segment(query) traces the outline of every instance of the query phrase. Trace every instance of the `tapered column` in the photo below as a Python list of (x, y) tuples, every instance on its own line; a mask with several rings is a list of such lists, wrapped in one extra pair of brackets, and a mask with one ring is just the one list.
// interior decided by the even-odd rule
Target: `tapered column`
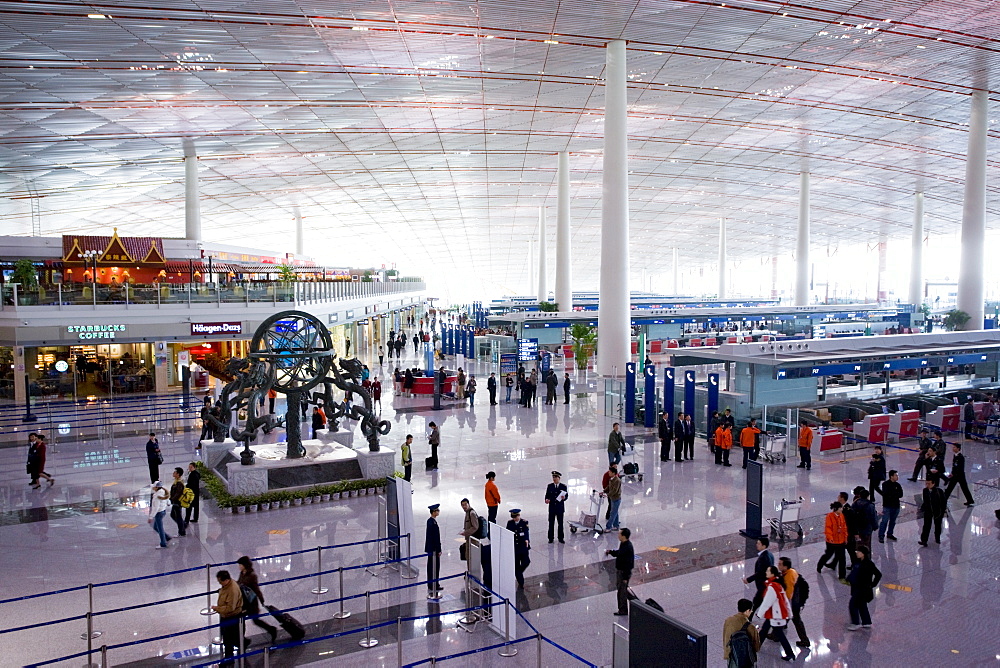
[(725, 299), (727, 282), (726, 271), (726, 222), (724, 218), (720, 218), (719, 242), (718, 255), (718, 299)]
[(597, 372), (602, 375), (624, 375), (625, 365), (631, 358), (631, 329), (628, 275), (629, 269), (629, 223), (627, 137), (626, 42), (621, 39), (608, 43), (606, 55), (601, 250), (600, 295), (599, 300)]
[(921, 191), (915, 194), (914, 219), (911, 240), (911, 260), (910, 277), (908, 293), (908, 302), (918, 307), (923, 303), (922, 287), (923, 279), (922, 275), (923, 235), (923, 211), (924, 195)]
[(185, 236), (186, 240), (201, 241), (202, 235), (200, 216), (200, 198), (198, 176), (198, 160), (193, 143), (186, 143), (184, 147), (185, 155), (184, 161), (185, 175)]
[(539, 252), (538, 275), (538, 297), (539, 301), (547, 301), (548, 297), (548, 293), (546, 277), (547, 271), (546, 234), (546, 219), (544, 207), (539, 207)]
[(570, 225), (570, 209), (569, 186), (570, 180), (568, 160), (568, 153), (564, 151), (559, 153), (558, 158), (557, 193), (557, 220), (556, 275), (555, 298), (561, 311), (572, 311), (572, 271)]
[(879, 238), (878, 247), (878, 262), (877, 285), (876, 296), (879, 303), (887, 302), (888, 296), (888, 288), (886, 275), (887, 269), (887, 250), (888, 240), (886, 234), (881, 234)]
[(983, 329), (984, 321), (984, 279), (983, 268), (985, 256), (986, 145), (987, 139), (987, 91), (983, 87), (973, 93), (969, 127), (965, 188), (961, 234), (961, 258), (957, 294), (957, 308), (971, 317), (962, 329), (969, 330)]
[(809, 200), (810, 174), (804, 171), (800, 176), (800, 197), (797, 242), (796, 247), (794, 305), (799, 306), (807, 305), (809, 301), (809, 257), (810, 235)]
[(771, 298), (775, 300), (778, 296), (778, 256), (771, 256), (771, 274), (772, 272), (771, 281), (772, 286), (771, 289)]
[(536, 294), (538, 285), (535, 279), (536, 278), (535, 249), (535, 241), (532, 237), (529, 241), (529, 255), (528, 278), (528, 287), (527, 296), (534, 296), (540, 299), (540, 297)]
[(300, 209), (297, 206), (293, 208), (296, 230), (296, 243), (295, 252), (297, 256), (304, 256), (304, 230), (303, 221)]

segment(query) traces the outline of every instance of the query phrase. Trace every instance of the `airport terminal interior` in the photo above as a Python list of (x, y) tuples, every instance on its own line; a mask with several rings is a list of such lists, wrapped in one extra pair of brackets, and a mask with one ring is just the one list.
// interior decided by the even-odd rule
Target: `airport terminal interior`
[[(1000, 10), (986, 0), (880, 2), (660, 0), (516, 2), (245, 2), (0, 1), (0, 563), (0, 666), (719, 666), (983, 666), (1000, 664), (1000, 267), (990, 261), (1000, 203), (995, 160)], [(758, 646), (741, 632), (747, 619), (768, 637)]]

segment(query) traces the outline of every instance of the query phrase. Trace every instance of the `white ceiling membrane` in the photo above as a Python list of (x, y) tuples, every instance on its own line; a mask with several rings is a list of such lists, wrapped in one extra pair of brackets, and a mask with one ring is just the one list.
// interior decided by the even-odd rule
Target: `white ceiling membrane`
[[(960, 226), (971, 89), (996, 83), (1000, 7), (987, 0), (862, 2), (683, 1), (597, 2), (590, 0), (517, 2), (130, 1), (95, 4), (0, 0), (0, 193), (7, 198), (0, 220), (4, 234), (106, 233), (114, 225), (125, 235), (184, 236), (183, 143), (192, 140), (199, 156), (204, 238), (285, 252), (293, 250), (294, 206), (304, 215), (307, 254), (333, 265), (396, 263), (404, 272), (448, 277), (491, 292), (524, 290), (540, 205), (549, 208), (550, 255), (554, 255), (557, 151), (570, 151), (574, 270), (579, 289), (596, 287), (599, 252), (605, 43), (628, 39), (632, 267), (669, 273), (673, 246), (686, 266), (715, 265), (719, 217), (727, 219), (729, 258), (736, 260), (791, 254), (797, 224), (799, 171), (810, 171), (814, 245), (907, 237), (912, 223), (914, 192), (925, 191), (925, 227), (934, 233), (951, 233)], [(1000, 212), (996, 159), (988, 164), (987, 219)]]

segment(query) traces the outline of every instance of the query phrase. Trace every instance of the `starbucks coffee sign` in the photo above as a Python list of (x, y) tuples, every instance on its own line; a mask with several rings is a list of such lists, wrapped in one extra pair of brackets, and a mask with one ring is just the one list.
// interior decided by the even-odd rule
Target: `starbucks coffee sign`
[(117, 335), (122, 334), (126, 331), (126, 325), (122, 324), (109, 324), (105, 325), (70, 325), (66, 327), (66, 332), (71, 335), (75, 335), (78, 340), (112, 340), (116, 339)]

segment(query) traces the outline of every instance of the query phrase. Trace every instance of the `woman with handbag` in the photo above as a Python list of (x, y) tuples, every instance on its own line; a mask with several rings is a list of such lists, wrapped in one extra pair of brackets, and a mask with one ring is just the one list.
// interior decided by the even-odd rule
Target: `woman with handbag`
[(847, 630), (855, 631), (861, 628), (871, 628), (872, 622), (868, 605), (874, 598), (874, 590), (882, 578), (882, 574), (872, 561), (869, 548), (861, 544), (856, 550), (857, 561), (847, 576), (847, 580), (850, 584), (851, 592), (849, 603), (849, 611), (851, 623), (847, 625)]
[(237, 583), (241, 587), (248, 587), (255, 595), (255, 599), (251, 604), (249, 609), (244, 605), (244, 615), (253, 616), (252, 623), (270, 634), (272, 645), (276, 642), (278, 628), (255, 616), (260, 614), (261, 608), (265, 601), (263, 593), (260, 588), (257, 574), (255, 573), (252, 560), (247, 556), (242, 556), (237, 561), (240, 572)]

